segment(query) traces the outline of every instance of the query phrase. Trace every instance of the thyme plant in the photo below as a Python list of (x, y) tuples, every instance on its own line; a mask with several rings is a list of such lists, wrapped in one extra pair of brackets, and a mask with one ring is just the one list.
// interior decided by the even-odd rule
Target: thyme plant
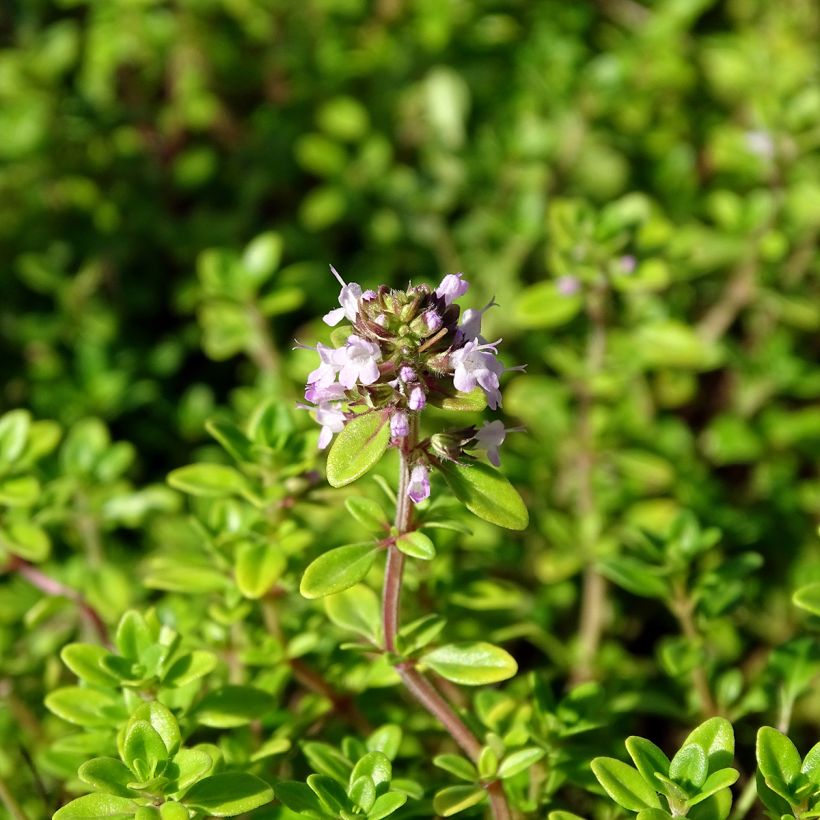
[[(496, 818), (511, 818), (501, 779), (496, 776), (498, 751), (470, 730), (425, 671), (459, 684), (474, 685), (500, 682), (516, 674), (517, 662), (504, 650), (487, 642), (451, 643), (427, 648), (444, 626), (434, 614), (403, 632), (400, 614), (405, 559), (433, 560), (436, 548), (425, 530), (459, 526), (431, 505), (431, 472), (440, 475), (457, 499), (479, 518), (515, 530), (526, 528), (529, 513), (511, 483), (477, 457), (482, 451), (496, 467), (500, 462), (499, 449), (510, 429), (500, 419), (475, 427), (444, 428), (435, 420), (433, 431), (426, 431), (428, 406), (453, 411), (501, 407), (500, 376), (509, 369), (498, 360), (499, 341), (487, 342), (481, 335), (481, 315), (495, 303), (462, 312), (456, 301), (470, 289), (462, 274), (447, 274), (435, 289), (423, 284), (396, 291), (385, 286), (367, 291), (331, 270), (340, 283), (339, 307), (323, 317), (326, 323), (337, 327), (332, 337), (343, 344), (334, 348), (316, 345), (321, 364), (309, 374), (305, 395), (322, 427), (318, 446), (325, 447), (337, 433), (328, 455), (328, 481), (341, 488), (369, 472), (391, 447), (398, 452), (398, 473), (392, 526), (376, 504), (351, 505), (352, 516), (375, 533), (373, 539), (329, 550), (306, 569), (300, 588), (305, 597), (314, 598), (341, 592), (364, 579), (379, 553), (385, 554), (380, 630), (374, 650), (386, 653), (406, 688), (442, 725), (473, 764), (479, 765), (476, 784), (485, 790)], [(434, 806), (442, 812), (480, 802), (485, 796), (481, 788), (458, 787), (438, 793)]]

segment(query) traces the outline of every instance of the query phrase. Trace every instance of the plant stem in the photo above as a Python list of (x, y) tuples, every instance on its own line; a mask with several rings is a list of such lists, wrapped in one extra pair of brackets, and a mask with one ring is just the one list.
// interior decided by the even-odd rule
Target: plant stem
[(46, 574), (38, 568), (19, 557), (13, 556), (7, 568), (15, 571), (28, 582), (49, 596), (64, 597), (74, 602), (83, 616), (96, 633), (101, 643), (105, 646), (110, 647), (108, 630), (102, 618), (95, 608), (85, 600), (79, 592)]
[[(672, 611), (677, 619), (685, 638), (696, 646), (703, 641), (697, 629), (693, 615), (693, 604), (683, 589), (679, 589), (671, 606)], [(700, 701), (702, 717), (707, 718), (719, 714), (719, 710), (712, 695), (704, 666), (699, 663), (692, 671), (693, 685)]]
[(0, 777), (0, 801), (7, 809), (12, 820), (28, 820), (27, 815), (13, 794), (4, 780)]
[[(411, 661), (401, 661), (395, 668), (409, 692), (449, 733), (455, 742), (472, 761), (477, 762), (483, 746), (450, 705), (427, 678), (418, 671)], [(396, 638), (400, 624), (400, 604), (404, 556), (392, 542), (388, 548), (383, 591), (382, 614), (385, 649), (393, 654), (397, 652)], [(405, 437), (399, 449), (399, 484), (396, 508), (395, 527), (397, 535), (410, 531), (412, 525), (413, 505), (407, 494), (410, 471), (410, 456), (417, 443), (418, 435), (417, 419), (412, 419), (409, 435)], [(512, 815), (500, 780), (494, 780), (485, 784), (493, 815), (496, 820), (511, 820)]]
[(280, 371), (280, 357), (272, 338), (266, 318), (255, 303), (251, 302), (246, 305), (246, 311), (254, 332), (254, 339), (248, 351), (249, 356), (258, 369), (268, 377), (275, 377)]
[(570, 679), (575, 684), (591, 678), (602, 634), (606, 607), (607, 583), (595, 566), (595, 545), (598, 538), (594, 487), (595, 447), (592, 419), (594, 400), (592, 381), (602, 368), (606, 350), (606, 332), (605, 291), (600, 289), (592, 292), (588, 297), (587, 314), (591, 324), (586, 353), (586, 372), (578, 393), (578, 439), (580, 451), (577, 463), (577, 493), (576, 510), (582, 535), (582, 544), (586, 566), (584, 571), (578, 633), (579, 637), (579, 654)]

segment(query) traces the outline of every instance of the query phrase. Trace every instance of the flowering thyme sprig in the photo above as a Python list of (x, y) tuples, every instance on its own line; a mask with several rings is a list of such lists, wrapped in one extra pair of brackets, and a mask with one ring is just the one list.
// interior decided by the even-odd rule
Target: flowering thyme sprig
[[(497, 358), (500, 341), (488, 342), (480, 336), (483, 314), (497, 303), (493, 299), (482, 308), (462, 310), (456, 302), (470, 288), (462, 273), (446, 275), (435, 289), (425, 284), (408, 286), (404, 291), (386, 287), (365, 291), (356, 282), (347, 283), (331, 265), (331, 271), (340, 284), (339, 306), (324, 317), (326, 324), (336, 327), (345, 319), (350, 324), (335, 328), (333, 335), (339, 347), (315, 346), (320, 362), (308, 377), (303, 408), (313, 410), (322, 430), (318, 445), (324, 449), (349, 420), (365, 412), (379, 412), (389, 418), (391, 443), (398, 447), (428, 403), (440, 406), (460, 395), (478, 393), (494, 411), (501, 406), (500, 377), (510, 370)], [(492, 463), (498, 465), (498, 449), (508, 431), (499, 420), (477, 430), (459, 431), (458, 435), (439, 434), (416, 444), (411, 455), (412, 476), (406, 491), (415, 504), (430, 496), (429, 470), (441, 457), (451, 461), (470, 460), (469, 450), (483, 447)]]
[[(434, 505), (420, 512), (415, 507), (431, 495), (431, 470), (436, 469), (465, 508), (486, 521), (518, 531), (527, 527), (528, 513), (524, 502), (506, 478), (476, 457), (476, 451), (484, 451), (492, 465), (500, 464), (499, 449), (508, 433), (521, 428), (507, 428), (501, 420), (437, 432), (420, 439), (420, 418), (428, 404), (451, 410), (480, 410), (486, 402), (493, 410), (501, 406), (500, 378), (509, 369), (497, 359), (500, 340), (489, 342), (480, 336), (483, 314), (495, 304), (493, 299), (481, 309), (462, 312), (456, 301), (470, 288), (462, 274), (447, 274), (435, 289), (423, 284), (396, 291), (384, 286), (365, 292), (357, 283), (348, 283), (331, 267), (340, 284), (339, 307), (325, 316), (325, 323), (337, 327), (331, 335), (336, 347), (316, 344), (319, 364), (309, 375), (304, 396), (322, 428), (318, 446), (325, 447), (338, 432), (327, 458), (327, 479), (334, 487), (349, 485), (377, 463), (390, 445), (398, 451), (399, 475), (394, 522), (385, 539), (386, 521), (381, 519), (379, 538), (334, 548), (317, 557), (305, 571), (299, 589), (307, 599), (337, 594), (365, 579), (378, 553), (386, 553), (382, 598), (381, 639), (384, 653), (409, 691), (443, 725), (465, 754), (480, 768), (483, 744), (423, 673), (428, 667), (454, 682), (473, 684), (502, 681), (517, 673), (516, 660), (503, 649), (485, 642), (446, 645), (413, 657), (424, 646), (407, 646), (400, 634), (400, 604), (405, 556), (430, 561), (435, 555), (434, 543), (421, 529), (436, 522)], [(502, 780), (489, 774), (482, 783), (496, 820), (512, 820)], [(454, 678), (436, 659), (455, 657), (470, 670), (465, 678), (459, 671)]]

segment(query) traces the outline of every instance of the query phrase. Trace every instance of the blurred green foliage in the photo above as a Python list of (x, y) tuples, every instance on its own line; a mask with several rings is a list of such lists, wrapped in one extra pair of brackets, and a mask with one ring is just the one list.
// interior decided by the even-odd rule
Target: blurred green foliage
[[(390, 753), (397, 817), (483, 811), (481, 781), (498, 774), (522, 816), (618, 818), (588, 766), (595, 755), (623, 756), (623, 737), (639, 732), (674, 750), (701, 719), (717, 713), (734, 722), (740, 778), (735, 804), (749, 813), (756, 727), (770, 722), (809, 750), (817, 739), (820, 484), (820, 8), (814, 0), (538, 0), (303, 0), (5, 0), (0, 10), (0, 549), (5, 567), (0, 600), (0, 810), (42, 819), (90, 787), (76, 770), (94, 757), (118, 758), (115, 734), (133, 731), (138, 697), (157, 695), (183, 727), (186, 747), (208, 746), (215, 766), (286, 785), (281, 799), (253, 816), (295, 817), (308, 775), (369, 803), (347, 778), (371, 748), (372, 727), (403, 726)], [(328, 262), (365, 286), (436, 280), (445, 272), (466, 271), (476, 306), (497, 297), (483, 333), (505, 339), (505, 358), (529, 367), (505, 386), (505, 412), (528, 428), (505, 443), (504, 470), (526, 499), (532, 524), (520, 537), (463, 516), (471, 532), (435, 531), (436, 560), (411, 565), (406, 586), (429, 604), (406, 618), (435, 610), (451, 640), (503, 642), (522, 670), (514, 681), (462, 700), (489, 752), (482, 772), (460, 757), (434, 722), (399, 695), (389, 663), (339, 644), (374, 627), (339, 602), (325, 608), (298, 596), (300, 575), (315, 556), (362, 534), (323, 479), (308, 415), (292, 412), (312, 360), (292, 340), (326, 338), (319, 317), (336, 303)], [(120, 650), (93, 682), (94, 704), (59, 693), (90, 685), (70, 655), (114, 628), (126, 611), (172, 633), (151, 637), (147, 661)], [(787, 790), (767, 769), (767, 810), (799, 814), (808, 786)], [(197, 657), (201, 674), (186, 677), (170, 663)], [(350, 492), (382, 499), (374, 483), (363, 482)], [(255, 778), (248, 794), (268, 794)]]

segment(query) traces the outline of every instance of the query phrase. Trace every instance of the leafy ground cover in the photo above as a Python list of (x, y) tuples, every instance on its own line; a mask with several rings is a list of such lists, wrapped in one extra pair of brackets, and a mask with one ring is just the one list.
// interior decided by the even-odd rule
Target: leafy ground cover
[(263, 818), (547, 817), (551, 820), (810, 818), (820, 811), (817, 618), (820, 614), (820, 257), (820, 10), (812, 0), (501, 1), (493, 3), (330, 0), (14, 0), (0, 7), (0, 713), (0, 816), (21, 819), (252, 817)]

